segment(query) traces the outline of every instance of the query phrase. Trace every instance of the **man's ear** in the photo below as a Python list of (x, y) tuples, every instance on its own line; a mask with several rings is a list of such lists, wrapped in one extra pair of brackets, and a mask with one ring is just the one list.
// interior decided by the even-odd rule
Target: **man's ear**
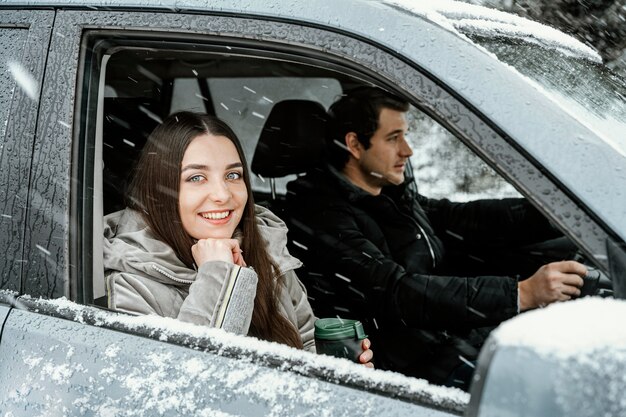
[(361, 154), (363, 147), (359, 140), (358, 140), (356, 132), (348, 132), (345, 137), (345, 140), (347, 149), (350, 153), (356, 160), (360, 160)]

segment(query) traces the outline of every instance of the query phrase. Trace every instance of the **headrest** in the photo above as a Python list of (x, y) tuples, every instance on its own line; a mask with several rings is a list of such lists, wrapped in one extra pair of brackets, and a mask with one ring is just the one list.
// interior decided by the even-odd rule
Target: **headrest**
[(251, 164), (251, 168), (254, 173), (263, 177), (274, 178), (294, 174), (303, 173), (317, 165), (323, 160), (325, 152), (325, 130), (326, 112), (320, 103), (306, 100), (285, 100), (274, 105), (261, 133)]

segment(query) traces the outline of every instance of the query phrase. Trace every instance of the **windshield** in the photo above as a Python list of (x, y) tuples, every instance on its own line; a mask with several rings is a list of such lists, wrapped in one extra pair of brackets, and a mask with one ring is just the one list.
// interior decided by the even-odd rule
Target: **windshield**
[(550, 97), (579, 121), (598, 134), (604, 141), (621, 155), (626, 158), (626, 83), (601, 64), (570, 54), (548, 49), (538, 43), (529, 42), (525, 39), (502, 36), (496, 37), (470, 33), (464, 33), (471, 39), (493, 53), (503, 62), (512, 66), (523, 75), (538, 83)]
[(558, 142), (553, 141), (549, 131), (542, 136), (525, 143), (525, 147), (542, 165), (550, 170), (614, 231), (626, 239), (626, 219), (623, 193), (626, 188), (626, 85), (624, 81), (601, 64), (567, 50), (543, 43), (538, 39), (480, 33), (463, 29), (464, 34), (496, 56), (500, 61), (510, 66), (527, 79), (541, 92), (593, 133), (588, 135), (582, 132), (565, 141), (561, 134)]

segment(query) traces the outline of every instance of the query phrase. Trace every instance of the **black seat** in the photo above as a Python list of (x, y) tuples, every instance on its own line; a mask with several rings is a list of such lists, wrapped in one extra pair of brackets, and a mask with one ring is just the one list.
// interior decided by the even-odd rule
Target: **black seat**
[(269, 178), (272, 191), (272, 200), (276, 202), (275, 179), (292, 174), (299, 174), (304, 173), (316, 166), (324, 159), (325, 151), (325, 145), (324, 138), (325, 132), (326, 112), (321, 104), (313, 101), (305, 100), (286, 100), (275, 104), (265, 124), (256, 147), (251, 166), (252, 172), (263, 178)]
[(326, 299), (317, 294), (327, 295), (335, 290), (321, 271), (320, 259), (312, 255), (314, 243), (310, 238), (316, 232), (308, 229), (306, 225), (291, 216), (284, 201), (275, 196), (273, 179), (293, 174), (303, 174), (318, 169), (326, 160), (325, 132), (327, 115), (320, 103), (303, 100), (287, 100), (276, 104), (266, 122), (255, 151), (251, 168), (255, 174), (269, 178), (273, 191), (273, 197), (267, 206), (287, 223), (289, 230), (288, 250), (303, 262), (304, 266), (298, 270), (298, 276), (307, 288), (315, 313), (320, 317), (333, 317), (338, 314), (334, 306), (314, 302), (313, 298)]

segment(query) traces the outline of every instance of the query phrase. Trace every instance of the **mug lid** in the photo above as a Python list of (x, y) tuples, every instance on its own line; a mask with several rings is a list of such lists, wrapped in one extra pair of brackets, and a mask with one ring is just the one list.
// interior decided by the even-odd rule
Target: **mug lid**
[(315, 338), (329, 340), (337, 340), (349, 338), (362, 339), (367, 337), (361, 322), (356, 320), (343, 319), (339, 318), (325, 318), (316, 320), (315, 325)]

